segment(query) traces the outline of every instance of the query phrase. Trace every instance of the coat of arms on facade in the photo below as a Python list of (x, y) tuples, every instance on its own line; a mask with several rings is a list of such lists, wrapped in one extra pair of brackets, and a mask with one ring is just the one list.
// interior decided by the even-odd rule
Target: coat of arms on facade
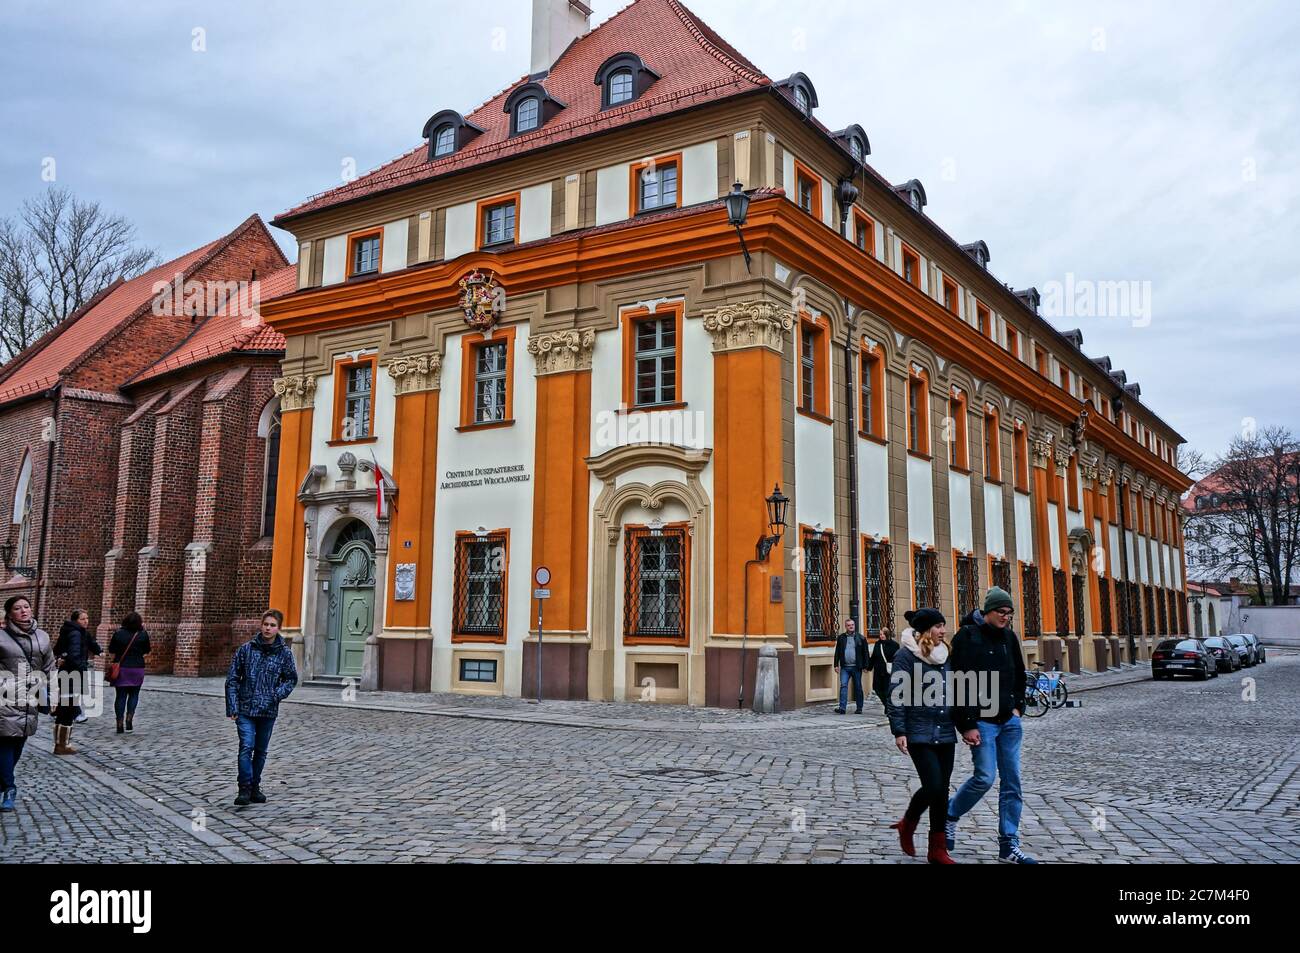
[(502, 293), (501, 287), (492, 271), (485, 273), (476, 268), (460, 280), (459, 285), (461, 290), (460, 303), (466, 322), (474, 329), (490, 334), (499, 317), (501, 309), (499, 303)]

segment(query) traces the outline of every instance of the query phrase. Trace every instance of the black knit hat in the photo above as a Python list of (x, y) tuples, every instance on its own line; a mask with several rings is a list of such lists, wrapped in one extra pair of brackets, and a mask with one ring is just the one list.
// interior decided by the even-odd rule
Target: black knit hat
[(915, 610), (910, 610), (904, 613), (904, 617), (916, 633), (921, 634), (937, 625), (946, 624), (946, 619), (937, 608), (920, 608)]

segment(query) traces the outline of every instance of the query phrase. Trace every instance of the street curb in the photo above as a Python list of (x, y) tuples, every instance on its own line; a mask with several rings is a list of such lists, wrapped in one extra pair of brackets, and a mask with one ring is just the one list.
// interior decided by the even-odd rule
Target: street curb
[[(290, 698), (280, 704), (320, 707), (355, 711), (359, 710), (524, 724), (537, 724), (553, 727), (671, 733), (688, 732), (780, 730), (779, 726), (802, 730), (847, 731), (872, 726), (864, 724), (793, 724), (789, 721), (769, 722), (743, 722), (729, 723), (685, 722), (675, 725), (634, 722), (629, 720), (599, 719), (578, 720), (555, 717), (531, 717), (504, 712), (486, 712), (463, 709), (425, 709)], [(221, 699), (222, 695), (216, 692), (168, 686), (153, 686), (150, 691)]]
[(73, 757), (60, 760), (61, 765), (74, 767), (135, 805), (148, 811), (177, 827), (217, 852), (226, 860), (233, 863), (256, 863), (261, 859), (225, 838), (208, 830), (194, 830), (191, 818), (174, 811), (163, 803), (143, 793), (121, 779), (88, 763), (84, 758)]

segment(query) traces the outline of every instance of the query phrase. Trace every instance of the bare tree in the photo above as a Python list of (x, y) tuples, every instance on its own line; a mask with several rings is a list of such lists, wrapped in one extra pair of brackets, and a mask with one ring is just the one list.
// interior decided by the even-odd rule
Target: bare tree
[(1221, 578), (1237, 576), (1253, 581), (1260, 601), (1286, 605), (1300, 559), (1300, 441), (1288, 428), (1276, 426), (1242, 434), (1233, 440), (1225, 454), (1211, 463), (1208, 476), (1195, 488), (1187, 524), (1188, 558), (1199, 570)]
[(9, 360), (118, 279), (132, 278), (144, 272), (155, 260), (154, 250), (137, 245), (135, 227), (122, 217), (105, 212), (98, 203), (79, 200), (65, 189), (51, 188), (23, 204), (17, 222), (0, 219), (0, 360)]

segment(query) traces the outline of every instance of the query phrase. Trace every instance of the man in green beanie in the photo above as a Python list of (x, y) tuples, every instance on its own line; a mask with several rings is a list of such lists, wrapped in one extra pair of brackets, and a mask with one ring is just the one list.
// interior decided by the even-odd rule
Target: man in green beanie
[(988, 589), (982, 610), (974, 610), (961, 620), (962, 626), (954, 638), (950, 659), (956, 685), (976, 683), (989, 702), (981, 707), (980, 699), (964, 698), (953, 708), (954, 722), (965, 743), (971, 748), (974, 772), (950, 800), (945, 833), (947, 850), (954, 850), (957, 821), (974, 807), (999, 778), (999, 861), (1031, 865), (1037, 862), (1020, 850), (1018, 829), (1023, 806), (1020, 778), (1020, 757), (1022, 738), (1021, 716), (1025, 706), (1025, 667), (1018, 638), (1011, 627), (1014, 611), (1011, 595), (997, 586)]

